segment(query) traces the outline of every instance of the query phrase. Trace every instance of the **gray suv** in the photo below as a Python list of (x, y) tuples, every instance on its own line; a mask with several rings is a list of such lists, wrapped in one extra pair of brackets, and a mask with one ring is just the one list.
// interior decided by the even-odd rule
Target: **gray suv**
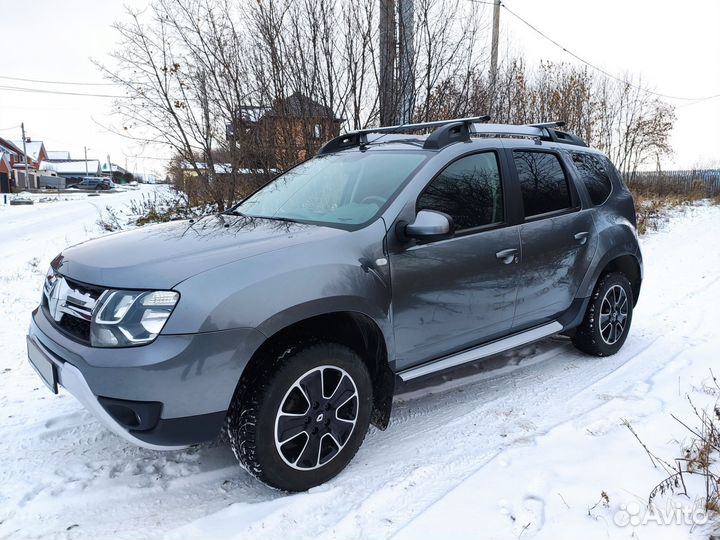
[(383, 430), (388, 426), (396, 383), (417, 379), (558, 333), (569, 335), (579, 350), (595, 356), (614, 355), (626, 340), (643, 278), (632, 197), (609, 159), (554, 123), (525, 126), (490, 124), (482, 117), (352, 132), (329, 141), (315, 157), (282, 174), (229, 211), (193, 220), (177, 221), (110, 235), (69, 248), (53, 260), (44, 284), (41, 305), (33, 312), (27, 343), (30, 362), (54, 393), (62, 385), (118, 435), (148, 449), (176, 449), (214, 439), (225, 429), (240, 464), (264, 483), (289, 491), (304, 490), (333, 478), (353, 459), (371, 423)]

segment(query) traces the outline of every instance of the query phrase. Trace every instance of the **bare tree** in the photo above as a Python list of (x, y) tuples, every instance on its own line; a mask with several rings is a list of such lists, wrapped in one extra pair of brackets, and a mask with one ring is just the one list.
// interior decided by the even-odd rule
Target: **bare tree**
[[(532, 70), (521, 58), (506, 58), (498, 70), (494, 88), (490, 86), (486, 52), (489, 11), (481, 4), (459, 0), (413, 0), (413, 18), (403, 11), (402, 33), (413, 23), (414, 46), (400, 51), (405, 56), (402, 70), (379, 61), (382, 54), (396, 55), (396, 2), (383, 2), (384, 13), (378, 0), (258, 0), (238, 3), (231, 0), (154, 0), (145, 11), (128, 10), (127, 20), (114, 25), (120, 40), (113, 67), (101, 67), (107, 78), (123, 86), (127, 97), (117, 101), (116, 110), (123, 119), (121, 134), (171, 148), (174, 157), (174, 174), (195, 202), (209, 203), (222, 210), (271, 175), (313, 155), (320, 146), (342, 128), (349, 130), (398, 121), (400, 92), (393, 92), (389, 110), (381, 110), (380, 89), (388, 76), (396, 89), (412, 82), (415, 105), (412, 116), (418, 121), (492, 113), (495, 122), (525, 123), (551, 119), (564, 119), (570, 129), (609, 154), (624, 174), (630, 174), (651, 160), (670, 151), (669, 134), (675, 117), (672, 108), (659, 99), (650, 98), (639, 80), (620, 82), (571, 65), (543, 62)], [(380, 15), (387, 25), (387, 39), (380, 40)]]
[(437, 84), (427, 102), (428, 108), (440, 117), (461, 116), (466, 110), (494, 110), (493, 120), (501, 123), (522, 124), (553, 120), (565, 120), (568, 130), (578, 134), (590, 144), (606, 152), (623, 174), (632, 177), (639, 167), (670, 153), (669, 137), (674, 123), (673, 107), (649, 93), (640, 81), (635, 81), (628, 75), (622, 80), (596, 75), (583, 68), (561, 63), (543, 62), (534, 70), (529, 69), (520, 57), (507, 62), (498, 72), (495, 91), (491, 93), (491, 83), (487, 74), (477, 69), (469, 78), (468, 88), (463, 88), (456, 79), (448, 78)]

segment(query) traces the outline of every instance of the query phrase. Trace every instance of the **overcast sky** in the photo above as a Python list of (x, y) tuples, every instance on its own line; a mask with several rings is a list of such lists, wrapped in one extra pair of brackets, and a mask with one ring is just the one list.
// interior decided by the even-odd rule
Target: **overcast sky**
[[(507, 0), (507, 6), (538, 29), (584, 60), (613, 74), (632, 73), (642, 76), (644, 82), (657, 92), (672, 96), (694, 98), (720, 94), (720, 0)], [(672, 139), (675, 154), (668, 166), (688, 168), (698, 164), (713, 163), (720, 168), (720, 96), (712, 100), (697, 102), (667, 99), (676, 107), (677, 119)], [(577, 63), (573, 58), (553, 45), (503, 10), (501, 14), (501, 27), (512, 37), (513, 47), (523, 51), (529, 59), (549, 58)]]
[[(507, 0), (508, 7), (568, 49), (589, 62), (613, 73), (631, 72), (639, 75), (658, 92), (679, 97), (698, 98), (720, 93), (720, 0)], [(124, 5), (143, 6), (147, 0), (34, 0), (22, 3), (22, 9), (5, 9), (0, 20), (0, 39), (5, 46), (0, 76), (57, 81), (103, 83), (102, 77), (89, 58), (106, 61), (108, 52), (114, 49), (115, 35), (109, 25), (124, 16)], [(114, 162), (140, 173), (144, 170), (162, 172), (164, 154), (156, 148), (143, 148), (130, 141), (109, 133), (95, 122), (105, 125), (119, 122), (109, 117), (110, 99), (14, 91), (2, 88), (7, 86), (72, 92), (112, 94), (118, 91), (110, 86), (78, 86), (46, 84), (0, 78), (0, 137), (20, 140), (20, 122), (24, 121), (28, 135), (36, 140), (43, 140), (48, 150), (69, 150), (74, 158), (83, 158), (83, 146), (89, 146), (88, 157), (105, 160), (108, 153)], [(672, 141), (675, 151), (674, 159), (664, 165), (684, 168), (712, 162), (720, 166), (720, 98), (701, 102), (667, 100), (677, 106), (677, 122)], [(503, 10), (501, 47), (509, 46), (534, 61), (544, 58), (578, 62)]]

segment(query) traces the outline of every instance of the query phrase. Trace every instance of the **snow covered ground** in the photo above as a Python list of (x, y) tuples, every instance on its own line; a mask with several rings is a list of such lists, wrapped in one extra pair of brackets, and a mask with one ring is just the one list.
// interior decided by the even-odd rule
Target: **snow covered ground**
[[(143, 186), (143, 190), (27, 206), (0, 207), (0, 417), (0, 538), (170, 537), (175, 538), (451, 538), (655, 538), (707, 536), (708, 526), (625, 525), (630, 514), (641, 522), (648, 492), (665, 477), (621, 421), (628, 420), (648, 448), (671, 461), (689, 435), (669, 414), (693, 421), (686, 394), (700, 407), (715, 402), (709, 368), (717, 368), (720, 344), (717, 322), (720, 311), (720, 207), (699, 206), (673, 218), (663, 230), (642, 240), (647, 273), (630, 337), (620, 353), (604, 360), (581, 355), (563, 338), (552, 338), (433, 379), (429, 387), (406, 386), (396, 400), (390, 427), (385, 433), (372, 428), (354, 461), (338, 478), (309, 492), (290, 496), (268, 489), (240, 470), (229, 448), (218, 443), (176, 452), (162, 453), (135, 448), (103, 428), (69, 394), (51, 395), (26, 361), (24, 336), (30, 312), (39, 300), (42, 279), (49, 262), (64, 246), (101, 234), (95, 222), (105, 204), (121, 209), (133, 198), (156, 188)], [(604, 490), (609, 501), (597, 504)]]

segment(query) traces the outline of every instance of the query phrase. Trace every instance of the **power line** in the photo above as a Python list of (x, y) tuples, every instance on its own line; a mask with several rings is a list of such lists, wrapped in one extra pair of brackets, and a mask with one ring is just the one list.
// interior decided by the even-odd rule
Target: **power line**
[(24, 78), (0, 75), (0, 79), (4, 79), (17, 81), (38, 83), (47, 84), (69, 85), (88, 86), (118, 86), (114, 83), (85, 82), (58, 81), (35, 79)]
[(720, 96), (717, 95), (715, 96), (711, 96), (701, 99), (694, 101), (687, 102), (680, 105), (677, 105), (676, 108), (682, 108), (694, 105), (708, 101), (716, 98)]
[[(692, 102), (700, 102), (720, 97), (720, 93), (702, 97), (696, 97), (674, 96), (653, 91), (634, 84), (626, 80), (616, 76), (584, 59), (544, 33), (532, 24), (513, 11), (502, 1), (501, 6), (510, 14), (542, 37), (580, 62), (612, 79), (649, 94), (668, 99)], [(480, 0), (471, 0), (472, 2), (482, 4), (493, 4), (491, 2)]]
[(17, 92), (34, 93), (61, 95), (82, 96), (87, 97), (96, 97), (118, 99), (126, 99), (130, 97), (128, 96), (100, 94), (76, 92), (38, 89), (31, 88), (0, 85), (0, 90), (15, 91)]
[(129, 157), (136, 160), (154, 160), (163, 161), (168, 162), (166, 161), (171, 161), (172, 158), (153, 157), (149, 156), (131, 155), (127, 157)]

